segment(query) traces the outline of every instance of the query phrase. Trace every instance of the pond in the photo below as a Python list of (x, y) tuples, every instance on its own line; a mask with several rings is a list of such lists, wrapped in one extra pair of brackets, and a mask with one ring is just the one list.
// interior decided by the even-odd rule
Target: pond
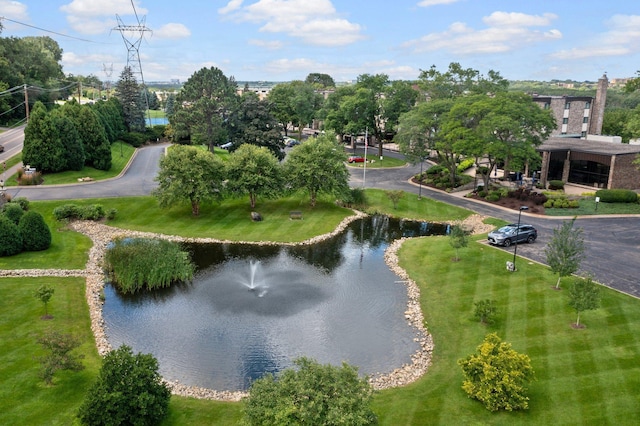
[(151, 353), (158, 359), (161, 373), (167, 380), (177, 380), (183, 384), (219, 390), (246, 390), (254, 380), (269, 372), (276, 373), (292, 366), (292, 360), (301, 356), (311, 357), (321, 363), (339, 365), (344, 361), (358, 367), (361, 374), (387, 373), (411, 361), (411, 355), (418, 350), (417, 331), (408, 325), (404, 315), (407, 303), (406, 287), (384, 262), (384, 252), (390, 242), (402, 236), (443, 235), (447, 226), (393, 219), (383, 216), (373, 216), (353, 222), (345, 231), (334, 237), (316, 244), (292, 246), (242, 244), (186, 244), (198, 269), (193, 282), (134, 296), (122, 296), (110, 285), (105, 286), (105, 301), (103, 312), (108, 338), (114, 348), (126, 343), (136, 352)]

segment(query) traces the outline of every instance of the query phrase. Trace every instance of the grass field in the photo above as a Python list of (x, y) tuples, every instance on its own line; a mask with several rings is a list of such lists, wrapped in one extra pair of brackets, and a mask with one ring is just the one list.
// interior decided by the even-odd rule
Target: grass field
[[(373, 407), (383, 425), (466, 424), (561, 424), (635, 425), (640, 417), (640, 335), (640, 300), (603, 288), (601, 309), (582, 313), (581, 320), (587, 327), (578, 331), (570, 326), (577, 316), (567, 305), (567, 292), (550, 289), (557, 280), (545, 266), (520, 260), (517, 273), (508, 273), (503, 267), (510, 254), (483, 244), (484, 236), (477, 236), (460, 254), (461, 260), (453, 263), (454, 252), (445, 236), (408, 240), (399, 252), (401, 264), (421, 288), (421, 300), (426, 322), (435, 342), (433, 364), (425, 376), (410, 386), (376, 393)], [(1, 381), (0, 424), (69, 424), (85, 390), (97, 371), (94, 344), (90, 331), (82, 281), (75, 278), (59, 279), (1, 278), (0, 285), (0, 338), (9, 344), (0, 345)], [(114, 226), (191, 236), (209, 236), (234, 239), (301, 240), (331, 229), (350, 212), (335, 206), (328, 198), (311, 210), (305, 196), (277, 201), (261, 201), (256, 209), (266, 216), (263, 223), (250, 222), (248, 200), (231, 200), (204, 208), (201, 218), (192, 218), (188, 204), (161, 211), (152, 197), (72, 201), (79, 204), (97, 202), (119, 211)], [(490, 413), (478, 402), (468, 399), (461, 388), (462, 375), (456, 361), (474, 351), (486, 333), (495, 331), (517, 351), (530, 355), (537, 379), (530, 386), (530, 410), (516, 413)], [(52, 324), (82, 337), (87, 368), (84, 372), (59, 374), (53, 388), (46, 387), (37, 376), (37, 365), (33, 358), (39, 350), (34, 338), (43, 328)], [(164, 425), (239, 424), (242, 403), (224, 403), (172, 397), (170, 414)], [(435, 221), (466, 217), (470, 212), (409, 194), (405, 195), (395, 210), (384, 191), (366, 190), (370, 210)], [(487, 298), (496, 300), (499, 311), (496, 324), (485, 326), (473, 320), (473, 302)], [(55, 320), (41, 321), (42, 305), (31, 293), (43, 281), (57, 285), (50, 306)], [(32, 208), (48, 216), (58, 202), (31, 202)], [(80, 248), (70, 246), (66, 249), (74, 255), (60, 261), (59, 265), (73, 264), (75, 255), (86, 253), (88, 246)], [(289, 209), (303, 211), (303, 220), (288, 220)], [(24, 255), (37, 268), (43, 253)], [(15, 257), (0, 259), (0, 268), (13, 267)], [(20, 417), (26, 410), (29, 422), (23, 423)], [(561, 284), (566, 289), (572, 280), (568, 277)], [(67, 231), (55, 231), (61, 234), (77, 234)]]

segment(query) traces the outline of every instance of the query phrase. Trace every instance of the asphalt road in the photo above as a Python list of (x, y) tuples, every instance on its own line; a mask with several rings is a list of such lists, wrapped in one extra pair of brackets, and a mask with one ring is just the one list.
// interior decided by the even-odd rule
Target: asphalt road
[[(638, 268), (640, 261), (640, 217), (598, 217), (578, 218), (575, 225), (583, 228), (587, 248), (586, 257), (579, 272), (592, 274), (598, 282), (636, 297), (640, 297), (640, 272)], [(156, 185), (153, 179), (157, 174), (162, 153), (167, 145), (153, 145), (139, 149), (126, 171), (119, 177), (105, 181), (68, 185), (36, 187), (14, 187), (7, 190), (12, 196), (24, 196), (31, 200), (55, 200), (64, 199), (148, 195)], [(469, 209), (483, 215), (495, 217), (511, 222), (517, 222), (518, 212), (423, 187), (418, 187), (410, 183), (408, 179), (420, 171), (420, 165), (389, 169), (367, 169), (365, 175), (362, 168), (350, 168), (352, 187), (399, 189)], [(539, 231), (538, 240), (533, 244), (518, 244), (518, 255), (541, 263), (545, 262), (544, 249), (556, 227), (566, 218), (553, 218), (524, 213), (521, 221), (534, 225)], [(384, 152), (389, 156), (398, 156), (397, 152)], [(513, 247), (504, 250), (512, 252)]]

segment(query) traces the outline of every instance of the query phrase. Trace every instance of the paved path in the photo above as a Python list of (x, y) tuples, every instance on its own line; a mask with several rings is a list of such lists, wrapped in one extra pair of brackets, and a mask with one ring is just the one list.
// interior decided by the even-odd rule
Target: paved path
[[(581, 266), (580, 274), (591, 273), (597, 281), (610, 287), (633, 296), (640, 297), (640, 215), (628, 216), (581, 216), (576, 221), (576, 226), (583, 227), (586, 246), (586, 257)], [(355, 187), (362, 186), (368, 188), (399, 189), (471, 210), (483, 215), (499, 218), (509, 222), (518, 222), (518, 212), (475, 200), (464, 198), (464, 193), (448, 193), (431, 189), (423, 186), (419, 187), (409, 182), (410, 177), (420, 172), (420, 166), (410, 166), (396, 169), (367, 169), (365, 175), (362, 168), (350, 168), (351, 176), (351, 185)], [(539, 237), (535, 244), (519, 244), (517, 251), (518, 255), (542, 263), (546, 262), (544, 248), (549, 241), (555, 228), (564, 220), (570, 220), (570, 217), (555, 217), (535, 215), (523, 212), (521, 222), (533, 224), (539, 230)], [(513, 252), (513, 247), (503, 250)]]

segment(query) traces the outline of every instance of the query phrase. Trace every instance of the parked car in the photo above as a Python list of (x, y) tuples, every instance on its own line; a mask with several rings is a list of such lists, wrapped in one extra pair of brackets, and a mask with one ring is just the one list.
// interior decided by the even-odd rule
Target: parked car
[(232, 142), (228, 142), (226, 143), (225, 143), (221, 145), (220, 144), (220, 148), (228, 150), (233, 146), (233, 144)]
[(3, 153), (5, 149), (3, 145), (0, 145), (0, 154), (2, 151)]
[(537, 230), (532, 225), (526, 224), (520, 224), (518, 229), (518, 224), (510, 224), (493, 231), (488, 234), (488, 241), (490, 244), (508, 247), (517, 241), (519, 243), (523, 242), (532, 243), (537, 239)]
[(292, 138), (286, 138), (285, 141), (286, 146), (288, 147), (292, 147), (296, 146), (300, 144), (300, 141), (297, 140)]
[(358, 156), (352, 156), (348, 157), (348, 163), (354, 163), (365, 162), (365, 161), (364, 157)]

